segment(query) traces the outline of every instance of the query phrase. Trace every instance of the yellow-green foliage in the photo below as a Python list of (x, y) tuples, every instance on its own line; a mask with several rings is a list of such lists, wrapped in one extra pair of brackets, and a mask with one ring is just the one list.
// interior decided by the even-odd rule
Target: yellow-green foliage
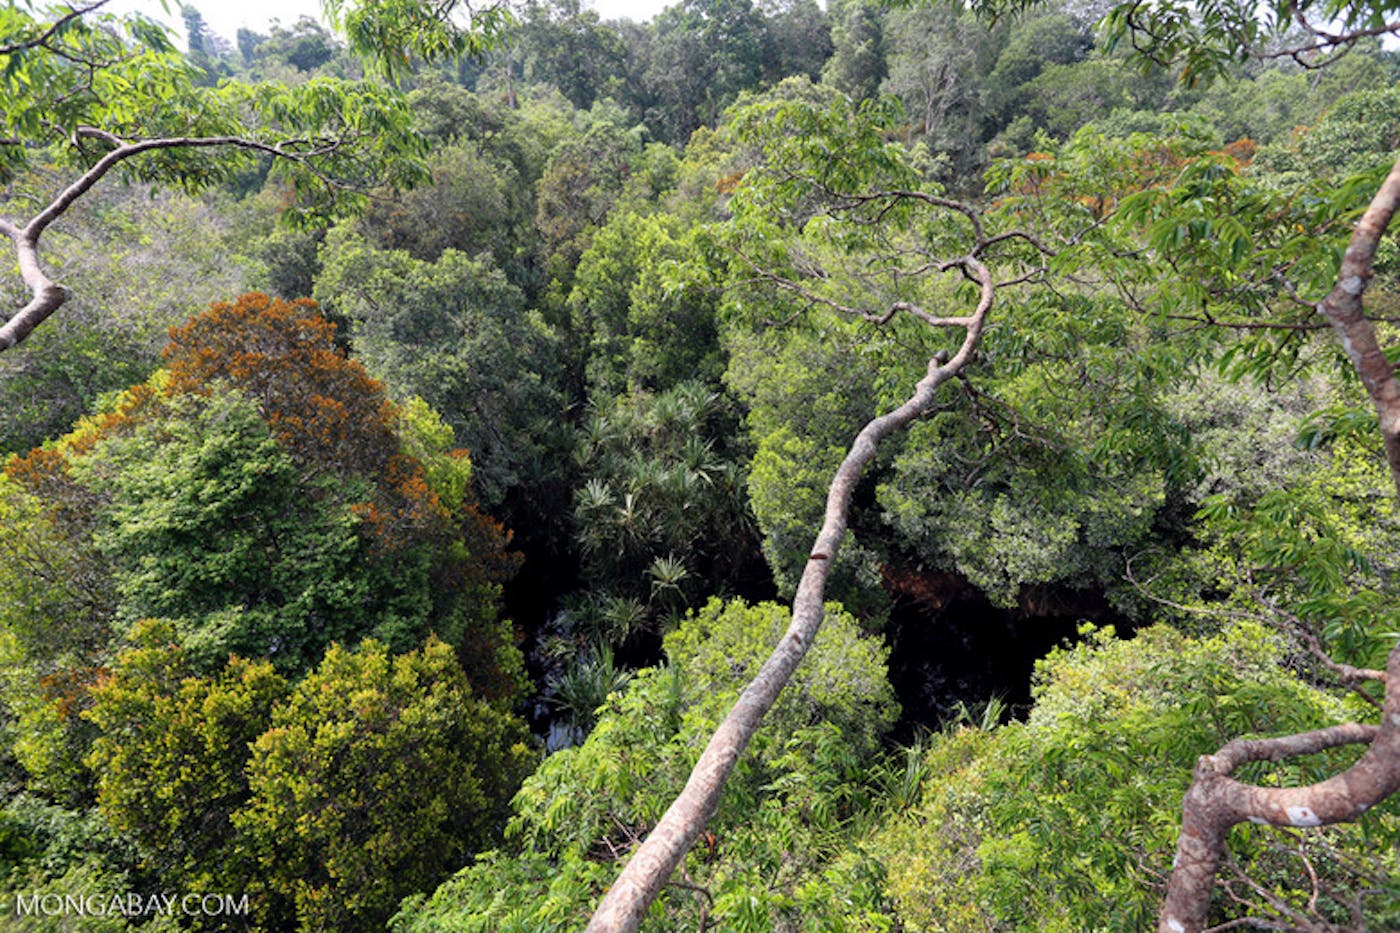
[(99, 730), (88, 763), (98, 778), (98, 805), (107, 823), (136, 843), (143, 865), (169, 890), (249, 893), (259, 929), (379, 930), (405, 894), (430, 888), (495, 836), (504, 822), (505, 803), (533, 761), (523, 724), (472, 689), (450, 646), (433, 638), (420, 650), (392, 657), (384, 645), (370, 640), (353, 651), (332, 644), (321, 664), (293, 687), (267, 662), (233, 658), (214, 676), (200, 676), (169, 622), (148, 621), (135, 628), (136, 647), (123, 652), (93, 690), (93, 708), (85, 715)]
[(290, 688), (269, 662), (233, 658), (215, 677), (196, 677), (173, 623), (149, 621), (139, 624), (131, 636), (136, 646), (122, 654), (114, 669), (92, 689), (93, 707), (85, 716), (100, 729), (87, 763), (98, 777), (98, 804), (109, 825), (137, 840), (145, 866), (169, 882), (200, 891), (241, 891), (254, 875), (254, 867), (230, 824), (231, 813), (248, 799), (245, 771), (249, 745), (270, 726), (273, 708), (285, 700)]
[(977, 761), (996, 746), (996, 733), (965, 728), (938, 738), (925, 755), (927, 793), (914, 818), (893, 819), (876, 837), (873, 848), (886, 869), (888, 891), (898, 906), (899, 916), (911, 929), (951, 933), (988, 930), (990, 919), (978, 902), (976, 881), (980, 863), (976, 851), (986, 830), (985, 782)]
[(420, 651), (392, 657), (383, 645), (369, 640), (353, 651), (332, 645), (321, 663), (273, 714), (271, 727), (256, 740), (247, 770), (251, 801), (233, 817), (234, 826), (247, 837), (260, 862), (262, 878), (272, 894), (293, 904), (299, 930), (380, 930), (403, 896), (433, 886), (488, 840), (501, 823), (507, 795), (532, 761), (522, 723), (474, 694), (448, 645), (433, 639)]
[(471, 500), (472, 462), (466, 450), (455, 447), (455, 433), (438, 412), (420, 397), (413, 397), (398, 407), (398, 429), (404, 452), (422, 464), (426, 481), (448, 512), (456, 512)]
[[(525, 783), (513, 803), (509, 852), (488, 853), (426, 900), (407, 903), (394, 928), (411, 933), (446, 930), (480, 933), (526, 933), (581, 928), (597, 898), (616, 873), (616, 861), (655, 823), (685, 781), (711, 731), (782, 635), (790, 612), (784, 606), (712, 600), (666, 638), (667, 666), (641, 671), (603, 706), (596, 727), (583, 745), (553, 754)], [(877, 742), (897, 712), (885, 674), (885, 649), (862, 635), (854, 618), (833, 605), (814, 645), (727, 783), (716, 818), (685, 862), (685, 874), (713, 897), (709, 921), (726, 930), (749, 933), (796, 929), (837, 933), (871, 933), (892, 929), (880, 891), (878, 866), (850, 843), (863, 831), (875, 806), (872, 770), (878, 763)], [(644, 929), (657, 932), (696, 928), (705, 899), (692, 890), (669, 887), (652, 908)]]
[[(872, 850), (885, 867), (899, 915), (915, 930), (1139, 930), (1150, 926), (1174, 848), (1180, 805), (1195, 758), (1240, 735), (1289, 733), (1349, 719), (1343, 703), (1303, 683), (1280, 665), (1282, 645), (1276, 636), (1253, 623), (1239, 623), (1217, 635), (1195, 640), (1166, 627), (1148, 628), (1129, 640), (1117, 640), (1109, 629), (1091, 633), (1082, 646), (1055, 651), (1037, 667), (1036, 706), (1027, 721), (988, 732), (961, 731), (940, 737), (930, 749), (923, 803), (876, 835)], [(1238, 829), (1232, 840), (1238, 859), (1285, 900), (1306, 899), (1306, 877), (1299, 864), (1278, 860), (1261, 845), (1263, 829)], [(1371, 815), (1369, 824), (1328, 829), (1330, 842), (1355, 857), (1395, 861), (1393, 847), (1400, 823), (1393, 805)], [(1346, 766), (1347, 752), (1244, 773), (1246, 780), (1305, 784)], [(1356, 882), (1341, 875), (1340, 890)], [(1335, 864), (1322, 869), (1338, 876)]]

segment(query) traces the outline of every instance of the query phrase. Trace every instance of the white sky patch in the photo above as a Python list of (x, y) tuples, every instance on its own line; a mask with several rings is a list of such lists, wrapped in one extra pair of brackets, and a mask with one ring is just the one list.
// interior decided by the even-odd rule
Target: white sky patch
[[(191, 3), (201, 14), (213, 33), (233, 44), (240, 27), (266, 34), (272, 20), (277, 20), (285, 27), (289, 27), (306, 15), (324, 23), (320, 0), (204, 0)], [(649, 20), (662, 10), (679, 0), (585, 0), (585, 7), (594, 9), (603, 20), (630, 19), (639, 22)], [(168, 23), (182, 38), (185, 31), (178, 2), (170, 0), (168, 12), (160, 0), (115, 0), (108, 7), (115, 12), (139, 11), (153, 18)]]

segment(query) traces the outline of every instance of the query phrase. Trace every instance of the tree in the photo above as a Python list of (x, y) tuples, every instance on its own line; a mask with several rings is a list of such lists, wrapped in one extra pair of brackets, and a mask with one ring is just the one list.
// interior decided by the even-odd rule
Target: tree
[(651, 24), (654, 37), (650, 45), (643, 80), (659, 104), (646, 121), (662, 139), (683, 143), (698, 127), (714, 124), (723, 108), (731, 104), (740, 91), (758, 86), (768, 54), (763, 19), (750, 0), (687, 0), (665, 9)]
[[(1359, 669), (1324, 661), (1344, 683), (1380, 682), (1385, 685), (1379, 725), (1353, 723), (1275, 738), (1234, 740), (1197, 762), (1193, 784), (1186, 795), (1175, 863), (1158, 923), (1161, 933), (1195, 933), (1205, 927), (1217, 872), (1226, 853), (1226, 836), (1231, 826), (1248, 821), (1288, 827), (1308, 827), (1353, 820), (1400, 789), (1400, 643), (1389, 652), (1385, 670)], [(1171, 258), (1185, 282), (1200, 281), (1191, 288), (1197, 298), (1228, 290), (1242, 259), (1268, 268), (1240, 303), (1270, 326), (1300, 332), (1287, 310), (1315, 312), (1336, 333), (1374, 408), (1390, 474), (1400, 492), (1400, 386), (1363, 299), (1375, 275), (1379, 242), (1400, 205), (1400, 162), (1396, 162), (1351, 230), (1344, 251), (1331, 262), (1310, 263), (1298, 257), (1280, 267), (1276, 250), (1260, 249), (1246, 239), (1227, 256), (1158, 239), (1159, 248), (1177, 246)], [(1338, 12), (1309, 3), (1283, 4), (1262, 11), (1210, 5), (1197, 18), (1175, 3), (1145, 8), (1135, 4), (1115, 6), (1105, 21), (1111, 35), (1130, 42), (1144, 60), (1159, 64), (1181, 63), (1186, 81), (1206, 80), (1223, 73), (1229, 63), (1253, 55), (1290, 58), (1309, 67), (1320, 66), (1364, 37), (1400, 30), (1393, 3), (1366, 4)], [(1295, 787), (1264, 787), (1238, 781), (1232, 774), (1250, 762), (1283, 760), (1353, 744), (1369, 746), (1352, 766), (1317, 783)], [(1153, 216), (1159, 238), (1169, 229), (1190, 231), (1189, 222), (1227, 228), (1241, 217), (1242, 198), (1161, 201), (1146, 192), (1140, 201), (1179, 204), (1179, 211)], [(1340, 205), (1331, 205), (1321, 217), (1324, 229), (1335, 222)], [(1313, 24), (1317, 16), (1336, 17), (1328, 30)], [(1301, 39), (1283, 33), (1296, 21), (1302, 28)], [(1129, 223), (1145, 219), (1141, 212), (1125, 211)], [(1311, 301), (1301, 297), (1300, 288), (1322, 296)], [(1226, 204), (1230, 213), (1223, 216), (1210, 208)], [(1197, 181), (1186, 181), (1183, 187), (1203, 190)]]
[(335, 54), (332, 37), (315, 19), (303, 16), (288, 30), (274, 24), (271, 35), (259, 48), (260, 54), (284, 57), (287, 63), (303, 73), (312, 71), (330, 61)]
[[(761, 328), (751, 333), (730, 333), (725, 340), (731, 355), (725, 381), (745, 405), (747, 437), (754, 450), (747, 485), (750, 505), (763, 539), (763, 553), (781, 594), (793, 593), (809, 557), (811, 527), (820, 524), (828, 479), (844, 458), (849, 438), (877, 412), (878, 398), (867, 358), (847, 352), (846, 347), (861, 339), (861, 326), (834, 314), (808, 313), (803, 327)], [(858, 532), (851, 532), (835, 558), (827, 594), (868, 618), (880, 603), (879, 586), (869, 586), (872, 568)]]
[(76, 481), (109, 503), (92, 535), (95, 546), (108, 558), (119, 597), (113, 622), (119, 630), (149, 616), (183, 620), (182, 643), (207, 666), (220, 664), (230, 651), (253, 657), (276, 656), (280, 669), (294, 672), (313, 664), (328, 640), (346, 635), (365, 620), (359, 607), (367, 593), (345, 590), (344, 581), (355, 576), (357, 537), (352, 517), (325, 505), (331, 489), (326, 481), (306, 483), (295, 459), (283, 448), (246, 395), (216, 391), (208, 398), (179, 396), (161, 416), (98, 444), (92, 455), (71, 467)]
[(382, 643), (367, 641), (353, 652), (334, 645), (301, 683), (289, 683), (266, 662), (233, 657), (212, 673), (181, 647), (176, 625), (149, 619), (134, 630), (131, 643), (93, 689), (93, 705), (86, 715), (100, 730), (88, 760), (98, 776), (98, 807), (111, 827), (135, 840), (143, 868), (169, 890), (248, 892), (255, 901), (257, 928), (378, 929), (404, 895), (431, 888), (464, 858), (496, 838), (507, 801), (532, 759), (522, 722), (473, 690), (449, 646), (431, 637), (421, 649), (394, 656)]
[(856, 99), (874, 98), (887, 74), (882, 23), (875, 6), (863, 0), (845, 0), (831, 6), (833, 52), (823, 68), (823, 81)]
[[(879, 441), (902, 429), (931, 408), (941, 386), (961, 373), (977, 348), (1001, 281), (1021, 279), (1040, 263), (1036, 240), (1012, 229), (990, 231), (981, 212), (919, 187), (899, 148), (882, 140), (878, 122), (889, 113), (844, 102), (824, 111), (795, 103), (753, 107), (740, 126), (762, 144), (767, 165), (747, 176), (734, 203), (738, 241), (731, 247), (737, 274), (766, 283), (798, 309), (813, 304), (875, 324), (888, 325), (902, 314), (933, 331), (924, 338), (934, 345), (924, 375), (902, 404), (864, 424), (830, 484), (823, 524), (810, 551), (794, 598), (792, 621), (778, 645), (712, 735), (685, 788), (649, 832), (600, 903), (587, 928), (595, 933), (637, 929), (648, 907), (718, 807), (720, 791), (752, 736), (809, 648), (823, 618), (822, 594), (846, 529), (851, 501), (860, 475), (874, 458)], [(856, 277), (863, 283), (878, 281), (888, 270), (877, 263), (900, 263), (901, 250), (880, 251), (893, 243), (911, 244), (924, 274), (958, 275), (966, 284), (942, 297), (972, 305), (964, 314), (936, 315), (923, 307), (922, 276), (889, 275), (907, 289), (873, 308), (866, 293), (853, 298), (829, 287), (823, 263), (877, 264), (875, 273)], [(814, 238), (788, 245), (783, 225), (791, 217)], [(998, 277), (986, 263), (1000, 261), (1018, 271)], [(944, 328), (962, 331), (962, 337), (943, 344), (937, 336)], [(867, 240), (874, 215), (891, 222)], [(785, 245), (775, 253), (761, 252), (781, 237)], [(833, 162), (835, 151), (847, 156)]]
[[(1238, 619), (1214, 634), (1191, 637), (1168, 625), (1151, 625), (1123, 638), (1108, 630), (1083, 631), (1076, 647), (1058, 649), (1036, 664), (1033, 707), (1021, 722), (950, 728), (924, 742), (922, 795), (878, 830), (866, 844), (885, 868), (896, 916), (912, 930), (1138, 931), (1151, 928), (1161, 900), (1161, 881), (1169, 871), (1176, 825), (1170, 814), (1188, 785), (1193, 758), (1244, 731), (1260, 733), (1327, 727), (1346, 721), (1364, 702), (1301, 681), (1289, 667), (1290, 639), (1261, 621)], [(1366, 825), (1342, 826), (1311, 840), (1256, 825), (1236, 833), (1225, 896), (1212, 907), (1213, 926), (1288, 929), (1383, 929), (1393, 926), (1400, 903), (1395, 897), (1397, 812), (1392, 805), (1371, 814)], [(1279, 779), (1304, 782), (1349, 760), (1345, 749), (1283, 765)], [(1362, 873), (1348, 873), (1349, 863), (1366, 865)]]
[(245, 890), (256, 875), (256, 864), (238, 838), (231, 817), (249, 802), (250, 793), (246, 769), (250, 745), (270, 727), (274, 708), (284, 702), (291, 688), (266, 661), (245, 661), (235, 657), (215, 676), (205, 678), (178, 643), (179, 634), (171, 623), (148, 620), (131, 634), (132, 645), (93, 689), (93, 706), (85, 715), (100, 729), (88, 761), (98, 778), (98, 806), (110, 827), (136, 838), (144, 865), (166, 884), (199, 891)]
[[(1193, 932), (1204, 927), (1215, 877), (1226, 850), (1226, 835), (1232, 826), (1250, 819), (1280, 826), (1308, 827), (1353, 820), (1400, 789), (1400, 647), (1398, 643), (1389, 655), (1385, 670), (1339, 669), (1342, 679), (1351, 682), (1378, 681), (1386, 686), (1379, 725), (1353, 723), (1275, 738), (1233, 741), (1197, 762), (1194, 781), (1183, 802), (1183, 821), (1175, 866), (1157, 928), (1165, 933)], [(1357, 223), (1336, 276), (1336, 285), (1315, 307), (1338, 335), (1377, 412), (1386, 458), (1397, 489), (1400, 493), (1400, 386), (1362, 301), (1373, 276), (1378, 242), (1400, 205), (1400, 165), (1398, 161)], [(1352, 744), (1365, 744), (1369, 747), (1351, 767), (1315, 784), (1288, 788), (1252, 786), (1230, 775), (1249, 762), (1282, 760)]]
[(584, 375), (583, 391), (596, 400), (631, 388), (662, 392), (690, 379), (711, 384), (718, 382), (722, 357), (716, 325), (716, 293), (699, 282), (678, 282), (665, 271), (693, 252), (693, 243), (685, 236), (680, 218), (667, 215), (644, 216), (631, 211), (618, 211), (599, 229), (577, 263), (568, 300), (576, 358), (570, 363)]
[[(95, 186), (114, 171), (128, 179), (196, 191), (225, 183), (262, 159), (272, 159), (273, 178), (296, 192), (297, 202), (290, 215), (305, 220), (328, 211), (354, 208), (373, 184), (403, 187), (420, 179), (422, 143), (411, 131), (411, 116), (401, 97), (373, 83), (318, 79), (295, 86), (226, 83), (217, 88), (197, 87), (195, 72), (176, 51), (163, 27), (135, 13), (121, 16), (102, 11), (106, 0), (85, 5), (40, 7), (32, 13), (13, 4), (0, 15), (0, 121), (6, 128), (0, 143), (0, 180), (9, 186), (0, 210), (0, 232), (10, 238), (30, 300), (0, 325), (0, 351), (17, 345), (66, 302), (70, 293), (48, 272), (39, 250), (45, 233)], [(372, 44), (390, 57), (427, 43), (431, 49), (474, 49), (490, 42), (505, 13), (482, 14), (466, 29), (399, 9), (400, 20), (383, 21), (383, 3), (348, 9), (336, 1), (331, 10), (344, 20), (356, 49)], [(32, 202), (42, 206), (22, 220), (11, 213)], [(32, 173), (43, 166), (57, 171)]]
[(232, 818), (235, 827), (250, 839), (270, 891), (293, 905), (299, 930), (381, 930), (404, 896), (434, 886), (468, 856), (485, 848), (498, 832), (509, 799), (532, 758), (523, 724), (476, 693), (447, 645), (431, 638), (421, 650), (394, 657), (381, 644), (368, 640), (353, 651), (335, 646), (272, 715), (272, 726), (255, 741), (246, 773), (252, 801)]
[(598, 99), (614, 96), (627, 54), (619, 34), (609, 25), (602, 23), (596, 11), (582, 9), (579, 0), (531, 0), (524, 6), (516, 40), (526, 79), (533, 83), (553, 85), (579, 110), (589, 110)]
[[(392, 927), (405, 933), (447, 928), (483, 933), (513, 933), (578, 925), (619, 861), (682, 787), (701, 742), (783, 634), (790, 617), (783, 605), (714, 599), (690, 613), (665, 639), (666, 665), (640, 670), (625, 687), (601, 698), (597, 729), (580, 746), (551, 754), (525, 782), (513, 802), (506, 844), (498, 851), (482, 856), (428, 898), (408, 901)], [(694, 852), (647, 919), (649, 930), (716, 928), (750, 931), (789, 928), (870, 932), (879, 929), (881, 899), (869, 862), (849, 850), (869, 814), (881, 769), (880, 740), (897, 715), (885, 669), (885, 648), (836, 604), (826, 605), (827, 622), (736, 773), (704, 845)]]
[(638, 392), (595, 401), (585, 421), (576, 454), (583, 480), (574, 497), (574, 535), (582, 550), (583, 568), (592, 598), (620, 599), (634, 608), (635, 616), (614, 627), (607, 640), (620, 644), (644, 620), (663, 630), (694, 597), (700, 580), (718, 588), (736, 584), (752, 550), (740, 460), (725, 445), (733, 417), (724, 399), (699, 382), (682, 382), (659, 394)]
[(317, 282), (316, 293), (330, 310), (349, 319), (358, 355), (399, 398), (421, 397), (445, 416), (458, 442), (471, 452), (475, 484), (486, 506), (496, 508), (523, 485), (533, 492), (543, 482), (565, 441), (559, 436), (559, 414), (565, 407), (557, 388), (541, 377), (555, 369), (557, 338), (535, 313), (527, 313), (523, 296), (490, 261), (489, 253), (474, 257), (450, 248), (426, 263), (398, 250), (376, 250), (346, 228), (332, 231), (323, 250), (324, 269)]
[(770, 85), (789, 77), (802, 76), (814, 81), (818, 80), (833, 50), (832, 31), (825, 12), (814, 0), (779, 0), (758, 5), (765, 18), (771, 55), (766, 77)]
[(537, 203), (535, 225), (542, 238), (542, 253), (552, 279), (567, 287), (583, 253), (607, 218), (630, 174), (631, 166), (641, 148), (640, 139), (612, 122), (604, 121), (592, 125), (584, 135), (563, 141), (555, 149), (537, 185)]
[(511, 625), (497, 613), (501, 585), (517, 568), (505, 530), (477, 511), (470, 495), (470, 460), (452, 448), (451, 431), (422, 403), (392, 406), (379, 386), (336, 346), (332, 327), (307, 307), (247, 295), (174, 331), (168, 369), (125, 394), (56, 444), (7, 461), (0, 496), (8, 530), (0, 582), (5, 597), (6, 699), (21, 719), (17, 752), (23, 764), (49, 792), (80, 801), (92, 788), (80, 766), (95, 735), (82, 713), (92, 704), (91, 689), (143, 618), (168, 619), (187, 660), (202, 674), (220, 669), (230, 653), (270, 661), (283, 676), (298, 678), (317, 663), (329, 642), (374, 636), (397, 652), (412, 650), (434, 632), (457, 650), (477, 694), (507, 708), (520, 691), (523, 672)]
[(934, 153), (946, 153), (951, 159), (955, 178), (974, 174), (984, 124), (988, 117), (986, 77), (995, 62), (994, 39), (985, 25), (970, 13), (950, 4), (896, 11), (885, 22), (882, 39), (887, 50), (888, 76), (881, 86), (882, 91), (900, 97), (910, 120), (910, 137), (922, 139)]

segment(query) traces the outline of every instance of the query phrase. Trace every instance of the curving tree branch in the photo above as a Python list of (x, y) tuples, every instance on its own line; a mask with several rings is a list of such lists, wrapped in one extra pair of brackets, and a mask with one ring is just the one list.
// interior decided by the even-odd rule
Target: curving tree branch
[[(1379, 725), (1349, 724), (1313, 732), (1262, 740), (1236, 740), (1198, 761), (1192, 784), (1183, 801), (1183, 820), (1174, 867), (1157, 927), (1159, 933), (1199, 933), (1205, 928), (1217, 872), (1225, 855), (1227, 832), (1235, 825), (1247, 821), (1278, 826), (1310, 827), (1353, 820), (1400, 790), (1400, 647), (1398, 643), (1389, 656), (1385, 673), (1364, 672), (1366, 679), (1383, 680), (1386, 687)], [(1356, 225), (1338, 273), (1336, 285), (1316, 308), (1335, 330), (1377, 409), (1391, 476), (1400, 495), (1400, 381), (1380, 345), (1372, 321), (1366, 316), (1362, 298), (1373, 276), (1373, 264), (1379, 243), (1400, 205), (1400, 163), (1399, 159)], [(1269, 788), (1245, 784), (1229, 777), (1238, 766), (1251, 761), (1279, 761), (1349, 744), (1369, 744), (1369, 748), (1350, 768), (1328, 779), (1305, 787)]]
[(830, 570), (847, 528), (849, 505), (862, 472), (874, 458), (879, 442), (932, 409), (939, 387), (961, 372), (974, 355), (998, 289), (991, 272), (975, 255), (985, 245), (981, 237), (971, 254), (942, 265), (946, 271), (957, 268), (979, 285), (980, 297), (974, 311), (963, 318), (941, 319), (918, 315), (964, 328), (963, 340), (955, 354), (935, 353), (909, 399), (897, 408), (872, 420), (858, 433), (829, 487), (823, 524), (814, 543), (795, 596), (791, 622), (782, 639), (710, 739), (683, 790), (637, 850), (599, 904), (587, 928), (587, 933), (630, 933), (637, 930), (647, 910), (716, 811), (723, 785), (764, 717), (810, 647), (824, 617), (824, 590)]
[(1400, 381), (1381, 346), (1372, 322), (1365, 313), (1363, 297), (1374, 275), (1373, 264), (1380, 241), (1400, 205), (1400, 158), (1395, 164), (1356, 226), (1342, 261), (1334, 288), (1316, 308), (1333, 327), (1368, 393), (1377, 412), (1391, 474), (1400, 495)]
[[(1231, 741), (1216, 754), (1202, 757), (1197, 763), (1193, 782), (1183, 801), (1183, 822), (1174, 866), (1157, 929), (1161, 933), (1198, 933), (1205, 928), (1216, 874), (1226, 853), (1226, 837), (1230, 828), (1245, 821), (1284, 827), (1311, 827), (1353, 820), (1400, 790), (1400, 648), (1399, 644), (1389, 655), (1386, 674), (1387, 692), (1380, 725), (1346, 724), (1318, 731), (1268, 739)], [(1366, 752), (1348, 769), (1328, 779), (1305, 787), (1277, 788), (1249, 785), (1231, 778), (1231, 773), (1246, 762), (1278, 761), (1352, 744), (1370, 744)]]
[[(248, 150), (295, 162), (331, 188), (342, 188), (344, 184), (317, 170), (311, 159), (340, 148), (345, 140), (289, 140), (274, 144), (237, 136), (169, 137), (125, 142), (108, 152), (22, 226), (0, 217), (0, 231), (11, 239), (16, 253), (21, 279), (31, 291), (31, 300), (0, 327), (0, 352), (17, 346), (68, 300), (71, 291), (48, 275), (40, 261), (39, 248), (43, 232), (114, 168), (128, 159), (157, 150), (185, 148), (231, 148)], [(83, 134), (111, 140), (110, 134), (82, 127)], [(313, 145), (309, 150), (298, 149), (301, 144)]]

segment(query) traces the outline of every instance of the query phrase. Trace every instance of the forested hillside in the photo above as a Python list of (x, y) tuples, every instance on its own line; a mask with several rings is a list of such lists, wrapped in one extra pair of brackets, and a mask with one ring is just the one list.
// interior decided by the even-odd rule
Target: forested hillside
[(478, 5), (326, 0), (327, 18), (217, 36), (194, 5), (179, 10), (184, 34), (106, 4), (9, 0), (0, 10), (0, 228), (11, 247), (0, 282), (0, 926), (7, 930), (589, 931), (1394, 930), (1400, 925), (1400, 319), (1400, 45), (1396, 3), (1118, 4), (1113, 1), (682, 0), (647, 22), (606, 21), (577, 0)]

